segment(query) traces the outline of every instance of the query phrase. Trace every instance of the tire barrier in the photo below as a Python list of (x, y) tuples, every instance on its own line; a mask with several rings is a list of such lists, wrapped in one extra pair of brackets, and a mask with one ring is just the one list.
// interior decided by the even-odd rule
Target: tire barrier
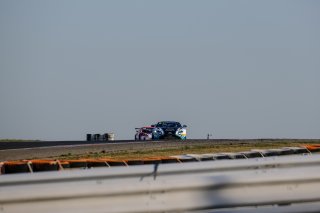
[(181, 161), (180, 161), (176, 158), (168, 157), (166, 158), (161, 158), (161, 163), (167, 164), (176, 163), (181, 163)]
[(194, 162), (199, 161), (197, 158), (189, 155), (179, 155), (177, 156), (171, 156), (169, 157), (175, 158), (180, 162), (184, 163), (185, 162)]
[(144, 161), (144, 165), (153, 164), (158, 164), (162, 163), (162, 162), (161, 158), (147, 158), (142, 161)]
[(4, 166), (3, 164), (4, 170), (3, 168), (4, 174), (21, 173), (31, 173), (33, 172), (32, 165), (30, 162), (22, 161), (13, 161), (9, 162), (4, 162)]
[(27, 162), (32, 165), (32, 168), (33, 172), (48, 171), (58, 171), (60, 169), (59, 165), (57, 161), (45, 160), (32, 160)]
[(223, 153), (191, 154), (179, 155), (167, 157), (163, 156), (138, 159), (119, 160), (110, 158), (100, 159), (88, 159), (66, 160), (32, 160), (14, 161), (2, 162), (0, 165), (0, 174), (25, 173), (48, 171), (53, 171), (73, 169), (86, 169), (100, 167), (107, 167), (130, 166), (158, 164), (181, 163), (205, 161), (231, 160), (240, 159), (259, 158), (290, 155), (298, 155), (310, 154), (313, 152), (320, 151), (320, 145), (306, 145), (302, 147), (286, 147), (281, 149), (253, 150), (245, 152), (233, 153)]
[(69, 160), (67, 161), (69, 164), (71, 169), (72, 168), (83, 168), (83, 169), (87, 168), (87, 161), (85, 160), (80, 159), (78, 160)]
[[(5, 213), (47, 213), (92, 212), (99, 213), (103, 212), (124, 213), (149, 212), (154, 213), (158, 212), (223, 213), (229, 212), (244, 213), (280, 212), (285, 213), (312, 213), (319, 212), (320, 206), (320, 154), (309, 155), (285, 155), (281, 157), (266, 157), (238, 160), (214, 160), (210, 161), (175, 164), (163, 164), (110, 168), (106, 169), (100, 168), (89, 170), (74, 170), (67, 172), (42, 172), (33, 174), (5, 175), (0, 176), (0, 212)], [(183, 156), (176, 156), (176, 158), (187, 159)]]
[(186, 155), (194, 158), (198, 161), (209, 161), (214, 160), (212, 156), (210, 155), (193, 154), (188, 154)]
[(257, 151), (248, 151), (244, 152), (240, 152), (239, 154), (241, 154), (245, 156), (247, 158), (259, 158), (264, 157), (263, 154)]
[(86, 134), (86, 141), (114, 141), (115, 139), (115, 134), (113, 133), (105, 133), (103, 134)]
[(0, 175), (4, 173), (4, 165), (3, 167), (4, 163), (1, 162), (0, 165)]
[(59, 165), (60, 170), (67, 169), (71, 168), (70, 167), (70, 163), (66, 161), (57, 161)]
[(87, 161), (86, 159), (87, 167), (88, 168), (103, 167), (110, 167), (106, 160), (96, 159), (88, 159)]
[(107, 164), (111, 167), (122, 166), (128, 166), (125, 161), (121, 160), (106, 160)]
[(127, 165), (131, 166), (132, 165), (143, 165), (144, 163), (144, 161), (142, 160), (127, 160), (125, 161)]

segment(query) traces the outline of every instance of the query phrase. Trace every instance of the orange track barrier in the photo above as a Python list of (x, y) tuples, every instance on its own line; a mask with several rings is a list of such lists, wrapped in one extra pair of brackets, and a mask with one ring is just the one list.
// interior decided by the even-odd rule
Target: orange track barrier
[(33, 170), (34, 172), (45, 171), (54, 171), (59, 170), (59, 165), (57, 161), (49, 160), (31, 160), (28, 162), (32, 163)]
[(143, 165), (144, 163), (144, 161), (139, 159), (135, 160), (134, 159), (132, 160), (128, 160), (124, 161), (128, 164), (126, 165)]
[(99, 159), (88, 159), (86, 160), (87, 162), (87, 166), (88, 168), (95, 167), (110, 167), (106, 161), (107, 160)]
[[(175, 157), (159, 156), (150, 157), (139, 159), (130, 159), (122, 160), (110, 158), (94, 159), (63, 160), (50, 160), (48, 159), (32, 160), (14, 161), (0, 162), (0, 174), (4, 174), (30, 172), (53, 171), (61, 170), (66, 169), (81, 168), (104, 167), (126, 166), (137, 165), (148, 165), (161, 163), (165, 164), (172, 163), (180, 163), (184, 162), (197, 161), (195, 158), (189, 157), (191, 158), (185, 157), (187, 158), (177, 156)], [(308, 144), (306, 145), (300, 145), (311, 152), (320, 152), (320, 144)], [(295, 150), (291, 150), (290, 153), (294, 154)]]
[(69, 162), (65, 161), (63, 161), (57, 160), (57, 162), (59, 165), (59, 169), (61, 170), (65, 169), (70, 168), (70, 166)]
[(180, 163), (180, 162), (177, 158), (169, 157), (160, 157), (161, 161), (161, 163)]
[(138, 165), (147, 165), (163, 163), (180, 163), (179, 159), (171, 157), (166, 157), (160, 156), (158, 157), (152, 157), (141, 159), (135, 159), (121, 160), (109, 158), (99, 159), (90, 159), (68, 160), (50, 160), (46, 159), (28, 160), (16, 161), (0, 162), (0, 174), (22, 173), (48, 171), (56, 171), (65, 169), (82, 168), (105, 167), (125, 166)]
[(125, 162), (129, 165), (146, 165), (150, 164), (165, 163), (176, 163), (180, 161), (176, 158), (168, 157), (150, 157), (148, 158), (139, 159), (135, 159), (125, 160)]
[(3, 164), (4, 169), (4, 173), (8, 174), (13, 173), (20, 173), (33, 172), (32, 164), (30, 162), (18, 161), (11, 161), (9, 162), (4, 162), (4, 166)]
[(62, 161), (64, 162), (68, 162), (71, 169), (72, 168), (87, 168), (87, 160), (83, 159), (79, 159), (81, 160), (72, 160)]
[(143, 161), (145, 165), (150, 164), (157, 164), (162, 163), (161, 159), (159, 158), (145, 158), (147, 159), (143, 159)]
[(69, 168), (84, 168), (101, 167), (110, 167), (109, 163), (108, 165), (108, 160), (110, 159), (81, 159), (77, 160), (69, 160), (61, 161), (61, 164), (64, 165), (69, 165)]
[(301, 146), (306, 148), (311, 152), (313, 152), (320, 151), (320, 144), (306, 144), (308, 145), (303, 145)]
[(106, 161), (108, 165), (112, 167), (115, 166), (127, 166), (127, 163), (125, 161), (121, 160), (107, 159)]

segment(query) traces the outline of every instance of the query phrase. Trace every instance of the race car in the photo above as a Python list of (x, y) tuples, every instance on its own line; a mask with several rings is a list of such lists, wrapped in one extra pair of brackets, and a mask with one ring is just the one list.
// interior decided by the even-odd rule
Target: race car
[(162, 130), (163, 134), (161, 135), (160, 135), (159, 139), (171, 139), (169, 138), (180, 139), (185, 140), (187, 138), (186, 135), (186, 130), (187, 126), (185, 125), (182, 126), (179, 122), (173, 121), (162, 121), (150, 126), (155, 127)]
[(156, 127), (150, 126), (145, 126), (147, 127), (136, 128), (135, 140), (156, 140), (160, 139), (161, 136), (165, 134), (164, 133), (162, 129)]

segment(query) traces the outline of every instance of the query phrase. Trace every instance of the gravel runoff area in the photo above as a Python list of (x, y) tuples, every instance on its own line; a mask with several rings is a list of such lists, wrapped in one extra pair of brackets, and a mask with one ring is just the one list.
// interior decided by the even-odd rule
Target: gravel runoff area
[(177, 149), (182, 148), (188, 146), (188, 147), (197, 146), (208, 147), (216, 145), (243, 145), (255, 143), (259, 144), (268, 143), (299, 143), (303, 144), (314, 143), (320, 143), (320, 140), (303, 139), (260, 139), (238, 140), (226, 139), (198, 140), (194, 140), (190, 139), (185, 141), (149, 141), (139, 142), (135, 141), (118, 143), (117, 141), (111, 142), (102, 142), (101, 144), (71, 145), (58, 146), (46, 147), (28, 148), (18, 149), (4, 150), (0, 150), (0, 161), (34, 159), (57, 158), (63, 155), (78, 155), (94, 153), (114, 153), (126, 151), (140, 151), (172, 149)]

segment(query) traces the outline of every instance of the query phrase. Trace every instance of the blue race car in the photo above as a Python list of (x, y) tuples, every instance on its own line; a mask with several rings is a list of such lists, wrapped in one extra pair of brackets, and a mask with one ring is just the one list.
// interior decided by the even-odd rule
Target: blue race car
[(186, 135), (186, 130), (187, 126), (185, 125), (182, 126), (179, 122), (171, 121), (161, 121), (154, 125), (151, 126), (154, 127), (161, 129), (163, 132), (162, 136), (161, 134), (159, 138), (160, 139), (180, 139), (185, 140), (187, 139)]

